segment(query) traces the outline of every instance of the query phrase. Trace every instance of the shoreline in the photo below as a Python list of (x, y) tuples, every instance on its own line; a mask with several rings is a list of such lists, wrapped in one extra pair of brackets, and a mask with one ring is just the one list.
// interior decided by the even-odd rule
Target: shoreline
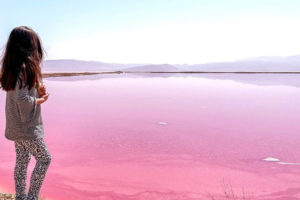
[(129, 73), (127, 74), (134, 73), (160, 73), (164, 74), (166, 73), (170, 73), (177, 74), (175, 73), (182, 74), (198, 74), (196, 73), (203, 74), (300, 74), (300, 72), (258, 72), (260, 71), (254, 72), (219, 72), (199, 71), (190, 71), (170, 72), (146, 72), (148, 71), (144, 72), (133, 71), (129, 72), (123, 71), (111, 71), (107, 72), (50, 72), (42, 73), (43, 78), (51, 77), (55, 77), (74, 76), (88, 75), (107, 74), (118, 74)]
[(73, 76), (88, 75), (105, 74), (110, 74), (121, 73), (123, 72), (118, 71), (114, 71), (112, 72), (52, 72), (42, 73), (43, 78), (52, 77), (70, 76)]

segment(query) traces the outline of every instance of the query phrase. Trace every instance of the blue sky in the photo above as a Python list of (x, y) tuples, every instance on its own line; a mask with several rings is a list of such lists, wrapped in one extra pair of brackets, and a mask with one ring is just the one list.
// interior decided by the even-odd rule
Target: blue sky
[(211, 62), (229, 61), (259, 56), (284, 56), (300, 54), (300, 11), (300, 1), (294, 0), (160, 0), (88, 0), (84, 1), (32, 0), (24, 0), (4, 1), (0, 0), (0, 46), (3, 48), (10, 32), (15, 26), (26, 25), (31, 27), (40, 35), (47, 53), (47, 59), (70, 59), (93, 60), (107, 62), (130, 63), (152, 63), (189, 64)]

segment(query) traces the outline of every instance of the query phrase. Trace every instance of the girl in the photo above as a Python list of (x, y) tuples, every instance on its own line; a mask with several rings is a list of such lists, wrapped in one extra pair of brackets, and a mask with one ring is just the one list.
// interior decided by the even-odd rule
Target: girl
[[(6, 99), (5, 112), (6, 120), (5, 137), (9, 140), (14, 141), (16, 156), (16, 162), (14, 170), (14, 176), (16, 195), (16, 200), (38, 200), (41, 187), (47, 170), (51, 161), (51, 156), (43, 140), (44, 134), (43, 122), (41, 114), (41, 104), (47, 101), (49, 95), (46, 91), (45, 85), (40, 86), (42, 79), (40, 64), (43, 58), (43, 51), (39, 37), (33, 30), (25, 26), (21, 26), (13, 29), (10, 35), (5, 49), (3, 58), (0, 79), (1, 88), (6, 91)], [(26, 193), (27, 168), (32, 154), (37, 161), (31, 176), (30, 185), (28, 195)]]

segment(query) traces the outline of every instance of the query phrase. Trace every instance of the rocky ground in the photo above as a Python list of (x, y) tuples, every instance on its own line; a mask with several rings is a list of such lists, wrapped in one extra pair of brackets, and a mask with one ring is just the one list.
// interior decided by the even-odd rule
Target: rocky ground
[[(13, 194), (4, 193), (0, 193), (0, 200), (15, 200), (15, 195)], [(46, 198), (40, 198), (40, 200), (46, 200)]]

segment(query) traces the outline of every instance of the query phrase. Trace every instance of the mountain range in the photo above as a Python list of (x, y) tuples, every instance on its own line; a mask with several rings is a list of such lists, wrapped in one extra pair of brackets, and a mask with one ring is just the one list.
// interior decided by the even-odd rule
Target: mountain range
[(65, 59), (63, 60), (47, 60), (43, 62), (43, 72), (49, 72), (47, 73), (56, 72), (102, 72), (113, 71), (136, 72), (192, 72), (190, 71), (197, 72), (300, 72), (300, 54), (295, 56), (283, 57), (260, 57), (247, 59), (243, 60), (239, 60), (234, 62), (222, 62), (199, 64), (187, 65), (189, 64), (176, 64), (172, 65), (168, 64), (157, 64), (141, 63), (131, 64), (109, 63), (94, 61), (70, 60)]

